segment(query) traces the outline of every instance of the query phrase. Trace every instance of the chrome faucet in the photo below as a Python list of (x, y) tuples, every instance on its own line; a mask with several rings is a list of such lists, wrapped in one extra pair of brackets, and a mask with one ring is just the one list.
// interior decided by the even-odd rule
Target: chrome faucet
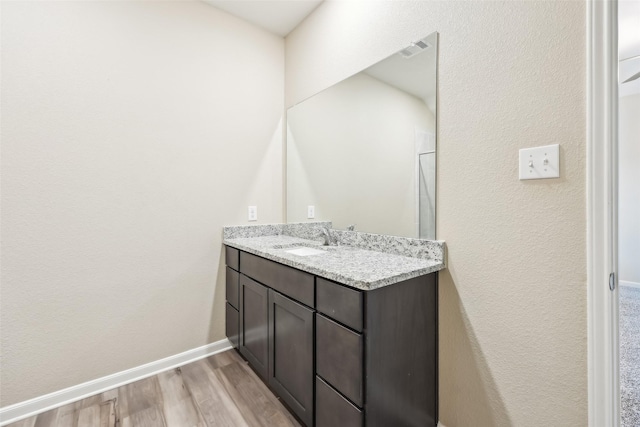
[(320, 228), (323, 238), (324, 236), (324, 242), (323, 244), (324, 246), (328, 246), (332, 245), (332, 239), (329, 228), (327, 227), (321, 227), (321, 230)]

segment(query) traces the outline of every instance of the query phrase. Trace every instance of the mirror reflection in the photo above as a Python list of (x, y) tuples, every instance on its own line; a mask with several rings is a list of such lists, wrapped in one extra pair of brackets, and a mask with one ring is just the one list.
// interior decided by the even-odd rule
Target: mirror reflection
[(330, 220), (336, 229), (345, 229), (354, 223), (358, 231), (430, 239), (435, 239), (437, 33), (433, 33), (378, 63), (290, 108), (287, 113), (287, 221)]

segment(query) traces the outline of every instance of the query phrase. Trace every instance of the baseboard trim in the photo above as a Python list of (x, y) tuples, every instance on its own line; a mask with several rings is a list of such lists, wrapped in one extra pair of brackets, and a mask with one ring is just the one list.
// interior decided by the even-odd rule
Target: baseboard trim
[(619, 285), (621, 286), (633, 288), (640, 289), (640, 283), (627, 281), (619, 281)]
[(0, 409), (0, 427), (38, 414), (60, 406), (80, 400), (132, 382), (146, 378), (167, 370), (175, 368), (232, 348), (231, 343), (227, 338), (216, 342), (126, 370), (67, 388), (45, 395), (9, 406)]
[(437, 427), (446, 427), (445, 425), (440, 422), (438, 422)]

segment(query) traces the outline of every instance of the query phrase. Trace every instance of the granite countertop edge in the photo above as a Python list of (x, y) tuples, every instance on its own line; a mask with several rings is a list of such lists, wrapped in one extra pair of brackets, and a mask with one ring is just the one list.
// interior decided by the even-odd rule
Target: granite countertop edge
[[(383, 272), (378, 273), (380, 278), (374, 279), (358, 278), (356, 273), (352, 275), (331, 269), (325, 269), (305, 261), (305, 257), (297, 257), (293, 259), (279, 255), (274, 249), (264, 249), (258, 244), (254, 246), (246, 239), (224, 239), (223, 243), (228, 246), (298, 269), (305, 272), (361, 290), (372, 290), (424, 275), (439, 271), (446, 268), (445, 263), (433, 260), (421, 260), (422, 266), (400, 271), (394, 271), (387, 274)], [(317, 242), (308, 241), (292, 238), (294, 244), (308, 243), (307, 246), (318, 246)], [(375, 256), (382, 256), (408, 258), (400, 255), (388, 254), (374, 251)], [(365, 257), (367, 252), (373, 252), (364, 249), (348, 248), (356, 252)]]

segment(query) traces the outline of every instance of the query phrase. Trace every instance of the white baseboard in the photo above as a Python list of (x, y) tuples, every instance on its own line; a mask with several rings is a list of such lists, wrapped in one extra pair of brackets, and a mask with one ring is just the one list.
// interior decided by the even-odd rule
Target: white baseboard
[(152, 376), (164, 371), (175, 368), (232, 348), (231, 344), (227, 338), (219, 341), (162, 359), (74, 386), (32, 399), (2, 408), (0, 408), (0, 427), (38, 414), (60, 406), (80, 400), (126, 384)]
[(635, 288), (640, 289), (640, 283), (627, 281), (619, 281), (619, 285), (621, 286)]
[(439, 421), (438, 422), (437, 427), (447, 427)]

